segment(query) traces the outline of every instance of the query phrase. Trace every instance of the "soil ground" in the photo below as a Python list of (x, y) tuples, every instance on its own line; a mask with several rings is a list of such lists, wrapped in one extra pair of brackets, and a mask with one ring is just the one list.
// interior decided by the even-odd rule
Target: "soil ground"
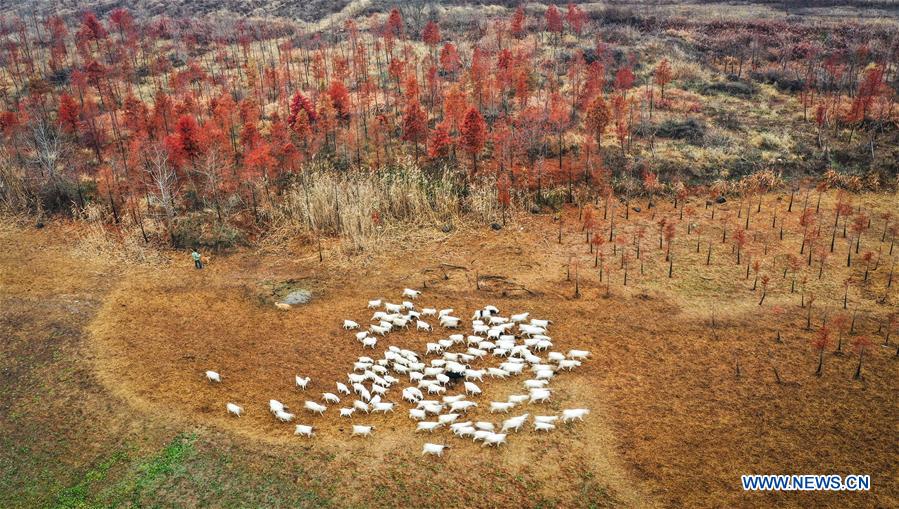
[[(621, 507), (899, 506), (899, 486), (896, 482), (899, 372), (895, 341), (886, 349), (877, 331), (886, 313), (897, 310), (896, 284), (886, 290), (887, 265), (850, 289), (849, 311), (858, 310), (857, 334), (870, 334), (875, 345), (866, 355), (862, 382), (851, 379), (858, 357), (847, 347), (845, 356), (826, 354), (823, 377), (813, 375), (818, 357), (809, 344), (816, 331), (804, 331), (806, 310), (776, 269), (764, 307), (725, 244), (714, 243), (712, 264), (704, 266), (706, 252), (693, 253), (694, 236), (678, 240), (672, 279), (658, 247), (651, 212), (642, 202), (642, 213), (631, 212), (622, 232), (646, 225), (643, 276), (632, 259), (628, 287), (617, 259), (600, 282), (573, 207), (563, 212), (563, 243), (557, 242), (558, 222), (547, 216), (517, 216), (501, 231), (464, 226), (449, 235), (426, 230), (395, 246), (386, 240), (381, 250), (345, 258), (329, 245), (321, 264), (313, 247), (297, 244), (263, 254), (247, 250), (213, 258), (203, 271), (194, 270), (187, 254), (175, 253), (169, 263), (116, 265), (75, 252), (79, 226), (56, 222), (41, 230), (7, 220), (0, 230), (0, 312), (2, 397), (0, 401), (0, 506), (245, 506), (432, 507), (461, 504), (467, 507)], [(367, 352), (340, 325), (345, 317), (367, 324), (366, 300), (377, 297), (398, 301), (403, 287), (423, 289), (418, 306), (453, 307), (466, 319), (474, 308), (493, 303), (506, 313), (524, 311), (553, 320), (554, 350), (587, 349), (591, 360), (552, 381), (553, 402), (531, 414), (582, 406), (592, 410), (586, 420), (540, 436), (529, 430), (510, 436), (508, 447), (490, 449), (441, 433), (417, 435), (402, 403), (395, 414), (339, 419), (333, 408), (320, 418), (301, 411), (303, 401), (331, 391), (359, 355), (380, 356), (387, 345), (419, 349), (444, 333), (393, 332)], [(744, 493), (739, 486), (741, 473), (808, 473), (871, 474), (873, 487), (868, 493)], [(810, 278), (807, 291), (817, 293), (811, 328), (842, 310), (845, 244), (841, 239), (822, 279)], [(298, 422), (317, 426), (314, 440), (294, 437), (291, 425), (277, 423), (265, 408), (270, 398), (282, 400), (299, 414)], [(483, 407), (521, 389), (519, 380), (485, 381), (473, 419), (499, 420)], [(311, 289), (314, 300), (287, 312), (274, 308), (272, 294), (288, 286)], [(786, 240), (770, 240), (772, 253), (798, 249), (797, 212), (787, 216)], [(452, 447), (441, 460), (420, 457), (422, 442), (448, 442)], [(368, 439), (348, 438), (350, 423), (374, 424), (376, 434)], [(871, 209), (895, 209), (895, 196), (866, 196)], [(247, 413), (238, 420), (224, 413), (229, 400), (243, 405)], [(773, 208), (785, 209), (784, 197), (765, 197), (766, 222)], [(313, 378), (305, 394), (293, 386), (295, 373)], [(202, 375), (207, 368), (222, 372), (222, 384), (209, 384)], [(710, 220), (703, 234), (711, 239), (721, 234)], [(876, 215), (869, 249), (877, 248)], [(736, 213), (736, 204), (726, 204), (718, 214)], [(579, 259), (578, 276), (568, 262), (571, 255)], [(707, 210), (695, 203), (699, 224)], [(761, 241), (748, 252), (761, 256)]]

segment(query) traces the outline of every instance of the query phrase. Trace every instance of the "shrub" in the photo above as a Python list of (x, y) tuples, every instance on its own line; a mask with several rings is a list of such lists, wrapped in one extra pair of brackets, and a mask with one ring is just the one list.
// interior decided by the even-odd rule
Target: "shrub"
[(628, 25), (638, 26), (653, 23), (654, 19), (639, 15), (631, 6), (609, 6), (601, 9), (588, 11), (591, 19), (595, 20), (597, 24)]
[(756, 87), (752, 84), (740, 81), (730, 81), (726, 82), (720, 82), (708, 84), (702, 88), (703, 94), (721, 93), (739, 97), (748, 98), (754, 96), (757, 92)]
[(183, 215), (176, 220), (173, 229), (175, 247), (186, 248), (197, 247), (208, 250), (222, 250), (244, 244), (245, 240), (241, 232), (227, 224), (219, 223), (213, 212), (199, 211)]
[(722, 127), (734, 131), (738, 131), (742, 130), (742, 125), (736, 113), (731, 111), (719, 111), (714, 114), (715, 122)]
[(55, 86), (63, 86), (68, 84), (70, 79), (71, 68), (67, 67), (65, 68), (61, 68), (48, 74), (47, 79), (49, 83)]
[(789, 135), (784, 134), (779, 138), (777, 134), (770, 132), (764, 132), (757, 134), (750, 139), (752, 145), (759, 149), (767, 151), (786, 151), (792, 148), (793, 142)]
[(681, 60), (672, 62), (674, 80), (678, 81), (681, 89), (702, 93), (705, 87), (712, 79), (711, 73), (695, 62)]
[(567, 190), (563, 188), (553, 188), (542, 191), (542, 200), (541, 204), (546, 207), (548, 207), (554, 211), (560, 210), (563, 206), (567, 199)]
[(67, 179), (60, 179), (52, 184), (46, 184), (37, 190), (37, 197), (41, 204), (42, 210), (55, 213), (67, 213), (71, 212), (73, 204), (81, 205), (84, 197), (79, 195), (78, 183), (74, 183)]
[(174, 68), (179, 68), (185, 66), (186, 62), (184, 60), (180, 55), (172, 54), (168, 56), (170, 63)]
[(769, 70), (762, 72), (754, 72), (750, 74), (751, 78), (757, 81), (773, 85), (777, 87), (779, 91), (794, 93), (801, 91), (803, 88), (803, 83), (801, 80), (788, 78), (781, 72), (777, 70)]
[(137, 77), (141, 80), (143, 80), (152, 76), (152, 74), (149, 67), (145, 65), (141, 65), (136, 68), (135, 72)]
[(658, 136), (674, 139), (684, 140), (692, 144), (699, 145), (705, 137), (706, 127), (704, 123), (694, 118), (689, 118), (685, 120), (677, 120), (671, 119), (663, 121), (658, 127), (656, 132)]

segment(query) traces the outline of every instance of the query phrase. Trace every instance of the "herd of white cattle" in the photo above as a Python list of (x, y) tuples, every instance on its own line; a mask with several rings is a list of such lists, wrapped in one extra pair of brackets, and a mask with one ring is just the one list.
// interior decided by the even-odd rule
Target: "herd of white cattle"
[[(546, 333), (552, 321), (530, 318), (527, 312), (503, 317), (495, 306), (488, 306), (474, 312), (471, 318), (473, 334), (467, 336), (456, 332), (443, 339), (426, 343), (424, 354), (390, 345), (379, 360), (366, 356), (359, 356), (345, 382), (334, 382), (335, 392), (322, 392), (320, 401), (305, 400), (304, 409), (310, 413), (322, 415), (329, 409), (325, 404), (346, 405), (339, 408), (340, 417), (352, 418), (356, 414), (394, 412), (395, 403), (385, 400), (392, 388), (401, 384), (401, 380), (390, 373), (408, 378), (410, 384), (400, 391), (402, 399), (410, 405), (409, 417), (417, 421), (416, 431), (429, 433), (446, 426), (457, 437), (482, 441), (484, 446), (505, 444), (509, 431), (520, 431), (531, 416), (529, 412), (503, 420), (498, 432), (493, 422), (462, 420), (467, 412), (479, 404), (473, 400), (483, 393), (475, 381), (484, 384), (484, 377), (499, 379), (522, 375), (528, 366), (533, 375), (522, 384), (527, 393), (510, 395), (506, 401), (490, 401), (490, 413), (508, 413), (517, 406), (544, 403), (551, 399), (550, 381), (560, 372), (578, 367), (590, 354), (584, 350), (569, 350), (567, 354), (555, 351), (546, 352), (546, 362), (539, 354), (553, 348), (552, 339)], [(413, 302), (422, 292), (406, 288), (402, 294), (405, 301), (395, 304), (377, 300), (368, 300), (368, 308), (375, 310), (368, 331), (352, 320), (343, 320), (344, 330), (360, 330), (354, 335), (364, 348), (375, 348), (380, 337), (413, 324), (418, 331), (432, 332), (428, 317), (435, 317), (443, 329), (459, 329), (462, 319), (453, 315), (454, 309), (422, 308), (418, 310)], [(583, 408), (563, 409), (560, 415), (534, 415), (532, 420), (534, 432), (556, 430), (556, 421), (569, 422), (583, 420), (590, 410)], [(269, 410), (277, 420), (288, 423), (297, 417), (281, 402), (272, 398), (269, 402)], [(353, 424), (351, 436), (371, 436), (375, 429), (373, 425)], [(422, 453), (441, 456), (448, 445), (425, 442)], [(295, 434), (306, 437), (316, 436), (313, 425), (295, 424)], [(238, 417), (245, 412), (242, 406), (228, 402), (226, 412)], [(471, 364), (486, 364), (488, 353), (500, 362), (497, 366), (474, 369)], [(312, 379), (295, 375), (297, 389), (307, 390)], [(223, 379), (217, 371), (205, 371), (206, 379), (219, 384)], [(428, 356), (434, 357), (427, 364), (423, 359)], [(453, 395), (447, 393), (453, 389), (461, 393)]]

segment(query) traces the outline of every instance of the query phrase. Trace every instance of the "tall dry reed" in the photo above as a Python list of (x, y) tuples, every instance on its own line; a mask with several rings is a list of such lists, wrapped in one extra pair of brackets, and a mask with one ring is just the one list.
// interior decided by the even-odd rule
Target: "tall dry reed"
[(291, 232), (318, 235), (338, 236), (348, 242), (348, 247), (355, 250), (366, 248), (393, 230), (412, 227), (431, 226), (469, 221), (487, 222), (496, 220), (500, 213), (497, 202), (495, 180), (486, 178), (466, 181), (463, 173), (446, 168), (425, 171), (408, 159), (395, 165), (377, 170), (364, 169), (336, 170), (323, 164), (309, 165), (284, 194), (272, 214), (272, 232), (275, 237)]

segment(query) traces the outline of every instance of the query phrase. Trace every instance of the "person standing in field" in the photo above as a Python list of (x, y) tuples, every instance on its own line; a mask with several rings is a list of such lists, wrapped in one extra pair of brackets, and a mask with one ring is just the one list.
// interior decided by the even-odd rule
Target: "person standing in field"
[(203, 267), (201, 256), (199, 252), (195, 249), (191, 254), (191, 256), (193, 259), (195, 264), (195, 268), (198, 269), (202, 269)]

